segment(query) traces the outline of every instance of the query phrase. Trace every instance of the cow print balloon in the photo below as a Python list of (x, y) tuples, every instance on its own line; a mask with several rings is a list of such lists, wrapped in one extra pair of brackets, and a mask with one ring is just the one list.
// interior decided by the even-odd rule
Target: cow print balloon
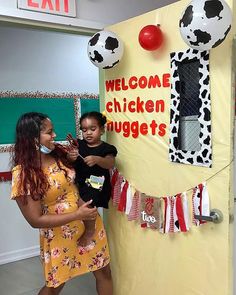
[(113, 67), (118, 64), (123, 54), (123, 44), (122, 42), (115, 33), (108, 31), (101, 31), (96, 33), (96, 34), (92, 36), (88, 43), (87, 50), (88, 55), (91, 62), (96, 66), (103, 69), (108, 69)]
[(217, 46), (223, 42), (231, 28), (232, 19), (232, 15), (231, 10), (227, 4), (224, 0), (192, 0), (184, 11), (179, 23), (180, 32), (183, 39), (188, 45), (190, 47), (199, 50), (208, 50)]

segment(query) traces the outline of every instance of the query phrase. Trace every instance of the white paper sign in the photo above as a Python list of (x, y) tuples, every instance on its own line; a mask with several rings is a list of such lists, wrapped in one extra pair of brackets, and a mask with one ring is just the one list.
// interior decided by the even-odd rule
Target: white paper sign
[(19, 9), (28, 10), (46, 13), (51, 14), (61, 15), (65, 16), (74, 17), (76, 16), (76, 9), (75, 0), (18, 0), (18, 7)]

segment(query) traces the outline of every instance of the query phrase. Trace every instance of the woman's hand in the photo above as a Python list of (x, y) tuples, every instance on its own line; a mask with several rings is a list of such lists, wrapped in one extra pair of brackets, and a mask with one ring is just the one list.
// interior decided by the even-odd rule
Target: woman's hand
[(91, 200), (87, 202), (86, 202), (79, 207), (76, 213), (78, 214), (78, 219), (83, 220), (95, 220), (97, 216), (97, 209), (96, 207), (92, 208), (88, 206), (92, 203), (92, 200)]
[(21, 197), (16, 198), (17, 203), (23, 215), (29, 224), (34, 228), (44, 228), (61, 226), (73, 221), (78, 220), (95, 220), (97, 216), (97, 208), (89, 208), (89, 206), (92, 202), (92, 200), (85, 203), (83, 202), (81, 206), (75, 211), (69, 213), (61, 214), (43, 214), (42, 212), (41, 201), (35, 201), (29, 196), (27, 199), (27, 204), (25, 205)]

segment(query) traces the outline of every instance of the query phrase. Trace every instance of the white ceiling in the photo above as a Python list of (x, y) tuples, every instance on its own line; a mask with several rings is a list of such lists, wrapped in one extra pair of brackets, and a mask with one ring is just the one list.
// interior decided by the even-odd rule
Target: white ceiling
[(110, 25), (142, 14), (170, 4), (180, 0), (79, 0), (77, 6), (78, 18), (99, 22)]

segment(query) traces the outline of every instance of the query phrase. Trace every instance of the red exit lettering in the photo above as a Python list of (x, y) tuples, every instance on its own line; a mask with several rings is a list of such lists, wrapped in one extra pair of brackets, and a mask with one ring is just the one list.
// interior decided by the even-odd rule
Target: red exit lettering
[(48, 9), (53, 12), (53, 11), (60, 12), (60, 11), (63, 12), (68, 13), (69, 11), (69, 0), (63, 0), (62, 6), (60, 0), (28, 0), (27, 4), (28, 4), (29, 7), (34, 8), (38, 8), (43, 10), (47, 10)]

